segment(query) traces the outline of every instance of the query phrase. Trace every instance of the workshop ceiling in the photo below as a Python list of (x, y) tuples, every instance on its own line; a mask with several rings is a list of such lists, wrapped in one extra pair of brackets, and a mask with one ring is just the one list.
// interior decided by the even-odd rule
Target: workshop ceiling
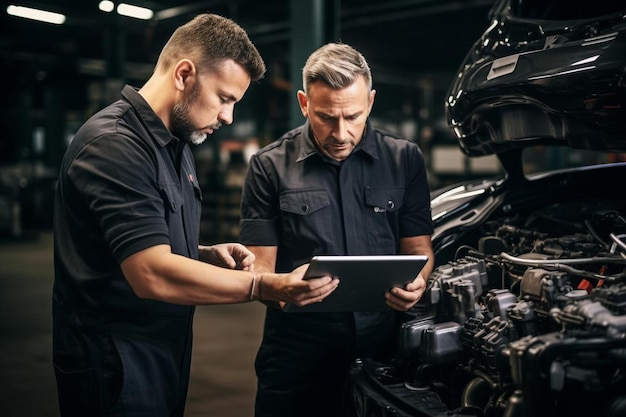
[[(104, 65), (112, 50), (122, 53), (127, 63), (128, 78), (144, 79), (153, 66), (161, 48), (174, 29), (198, 13), (211, 12), (232, 18), (244, 27), (265, 58), (269, 73), (276, 63), (288, 62), (290, 35), (290, 6), (293, 0), (215, 0), (184, 2), (176, 0), (136, 0), (127, 2), (153, 9), (156, 15), (150, 22), (120, 16), (115, 26), (113, 16), (98, 10), (98, 0), (22, 0), (13, 2), (9, 0), (8, 4), (37, 7), (66, 14), (68, 20), (62, 25), (47, 24), (9, 16), (4, 9), (0, 18), (0, 58), (5, 74), (10, 74), (8, 81), (22, 74), (60, 68), (70, 80), (81, 75), (104, 75)], [(365, 54), (375, 75), (384, 74), (389, 78), (454, 72), (472, 44), (488, 25), (487, 13), (494, 0), (326, 0), (326, 4), (338, 8), (339, 34), (339, 40), (350, 43)], [(111, 44), (117, 42), (124, 46), (112, 49)]]

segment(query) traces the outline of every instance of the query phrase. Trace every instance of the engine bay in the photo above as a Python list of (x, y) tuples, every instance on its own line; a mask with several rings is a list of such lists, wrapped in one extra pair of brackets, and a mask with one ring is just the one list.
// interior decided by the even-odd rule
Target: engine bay
[(353, 366), (351, 395), (359, 416), (482, 416), (499, 417), (582, 416), (607, 417), (626, 416), (626, 208), (621, 201), (587, 201), (555, 203), (529, 212), (489, 220), (459, 241), (454, 259), (437, 267), (429, 278), (428, 289), (400, 330), (396, 357), (388, 364), (361, 359)]

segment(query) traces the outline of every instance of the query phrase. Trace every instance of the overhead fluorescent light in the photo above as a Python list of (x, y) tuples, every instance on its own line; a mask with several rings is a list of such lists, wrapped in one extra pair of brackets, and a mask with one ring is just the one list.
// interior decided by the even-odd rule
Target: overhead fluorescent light
[(147, 8), (132, 5), (124, 3), (120, 3), (117, 7), (118, 14), (125, 16), (144, 20), (148, 20), (152, 18), (154, 14), (153, 11)]
[(99, 10), (106, 12), (111, 12), (114, 10), (115, 6), (113, 2), (109, 0), (103, 0), (101, 1), (100, 1), (98, 6), (99, 8)]
[(7, 8), (7, 12), (9, 15), (35, 20), (55, 24), (62, 24), (66, 21), (66, 16), (62, 14), (21, 6), (9, 5)]

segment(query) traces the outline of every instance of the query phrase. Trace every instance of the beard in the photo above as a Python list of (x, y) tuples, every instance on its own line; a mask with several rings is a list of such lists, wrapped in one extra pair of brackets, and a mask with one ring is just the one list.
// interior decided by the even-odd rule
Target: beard
[(184, 99), (182, 103), (176, 103), (172, 109), (171, 119), (170, 121), (172, 134), (183, 141), (197, 145), (202, 143), (207, 139), (207, 134), (200, 132), (193, 124), (189, 117), (189, 112), (190, 104), (199, 96), (199, 87), (196, 85), (190, 93)]

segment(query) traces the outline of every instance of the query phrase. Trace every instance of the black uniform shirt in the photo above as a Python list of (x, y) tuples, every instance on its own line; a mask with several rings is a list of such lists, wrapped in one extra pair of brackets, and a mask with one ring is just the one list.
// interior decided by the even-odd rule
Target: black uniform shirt
[(120, 263), (130, 255), (158, 244), (170, 244), (173, 253), (197, 259), (201, 205), (201, 194), (196, 175), (194, 159), (188, 145), (176, 139), (133, 87), (125, 86), (120, 100), (97, 113), (80, 128), (66, 152), (59, 175), (54, 214), (55, 266), (55, 302), (77, 309), (170, 316), (189, 315), (189, 308), (160, 302), (138, 299), (121, 273)]
[(259, 151), (251, 160), (244, 187), (241, 206), (240, 241), (247, 245), (278, 246), (276, 272), (286, 272), (308, 261), (315, 255), (377, 255), (398, 253), (399, 238), (433, 234), (430, 210), (430, 197), (423, 157), (416, 143), (396, 137), (373, 128), (368, 123), (363, 139), (347, 159), (340, 163), (318, 152), (309, 133), (308, 120), (304, 125), (287, 133), (278, 140)]

